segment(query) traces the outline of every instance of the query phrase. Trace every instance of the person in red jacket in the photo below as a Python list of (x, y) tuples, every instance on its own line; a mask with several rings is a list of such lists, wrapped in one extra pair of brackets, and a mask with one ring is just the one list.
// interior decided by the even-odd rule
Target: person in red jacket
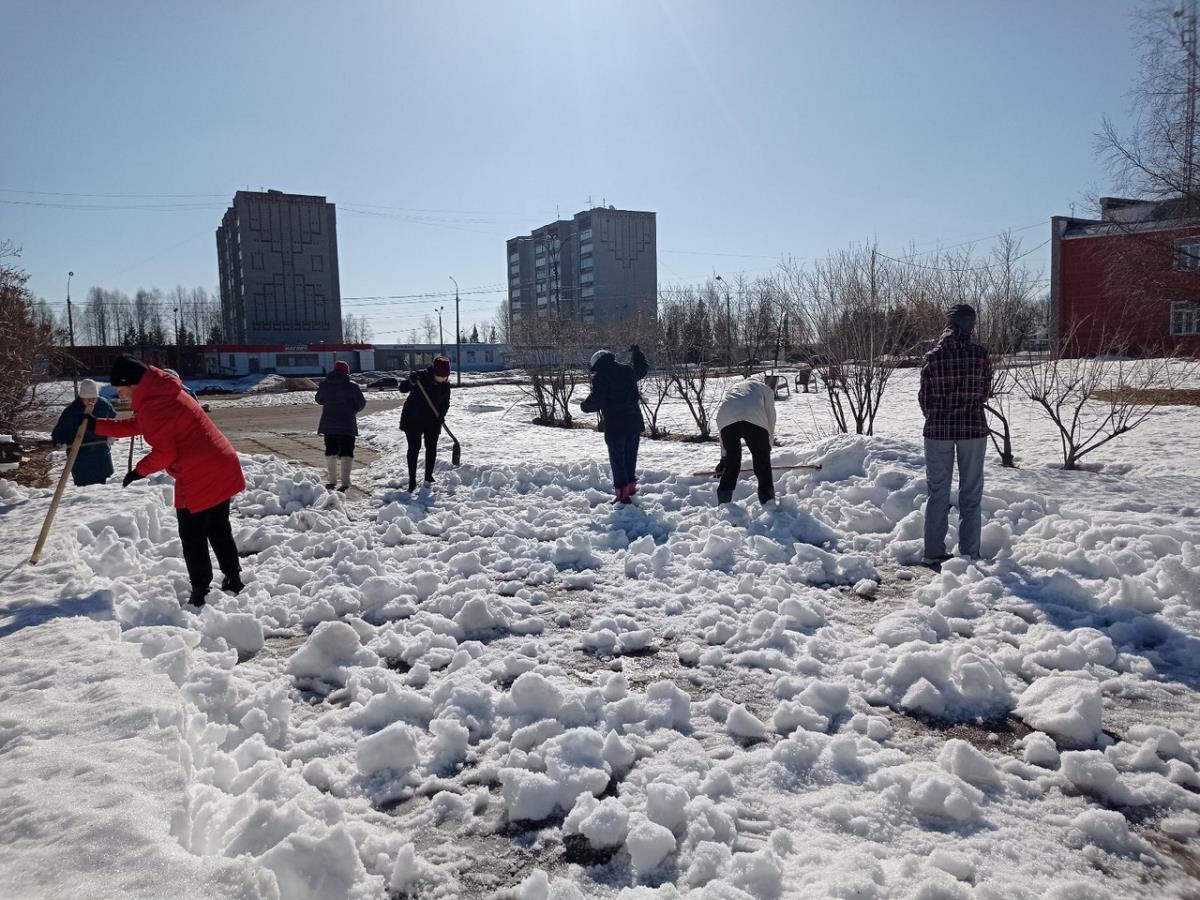
[(125, 477), (124, 485), (164, 470), (175, 479), (174, 501), (181, 544), (191, 584), (190, 604), (203, 607), (214, 575), (208, 549), (210, 544), (223, 574), (222, 590), (236, 594), (242, 590), (239, 555), (229, 521), (231, 498), (246, 487), (238, 456), (227, 438), (184, 390), (178, 378), (129, 356), (121, 356), (113, 364), (110, 380), (121, 398), (131, 401), (134, 412), (132, 419), (96, 420), (95, 428), (98, 435), (117, 437), (143, 436), (152, 449)]

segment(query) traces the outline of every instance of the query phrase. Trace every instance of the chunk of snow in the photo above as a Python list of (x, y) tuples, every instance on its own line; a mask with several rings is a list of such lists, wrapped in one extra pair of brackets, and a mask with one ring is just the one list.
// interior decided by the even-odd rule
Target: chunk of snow
[(1039, 678), (1029, 685), (1021, 695), (1015, 708), (1015, 714), (1033, 729), (1045, 732), (1072, 746), (1095, 746), (1100, 739), (1103, 707), (1099, 684), (1091, 678), (1055, 675)]
[(676, 848), (676, 839), (670, 830), (647, 819), (640, 819), (629, 829), (625, 844), (630, 856), (634, 870), (640, 877), (648, 874), (658, 867)]
[(360, 739), (356, 749), (356, 758), (359, 771), (366, 775), (371, 775), (381, 771), (390, 771), (400, 774), (407, 772), (418, 765), (420, 761), (418, 749), (417, 732), (410, 726), (404, 723), (396, 722), (376, 733)]

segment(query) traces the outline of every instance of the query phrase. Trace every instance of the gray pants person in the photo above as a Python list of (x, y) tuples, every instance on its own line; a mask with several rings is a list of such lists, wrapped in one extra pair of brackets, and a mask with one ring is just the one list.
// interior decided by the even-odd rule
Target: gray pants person
[(928, 439), (924, 440), (928, 491), (924, 530), (924, 559), (934, 561), (946, 558), (946, 541), (951, 484), (955, 459), (957, 455), (959, 477), (958, 507), (959, 511), (959, 554), (976, 559), (980, 556), (981, 504), (984, 478), (983, 472), (986, 449), (986, 438), (961, 440), (936, 440)]

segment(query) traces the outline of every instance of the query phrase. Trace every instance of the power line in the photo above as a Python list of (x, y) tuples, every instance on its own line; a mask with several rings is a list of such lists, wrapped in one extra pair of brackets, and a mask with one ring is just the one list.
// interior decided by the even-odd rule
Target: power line
[(229, 196), (225, 194), (121, 194), (56, 192), (10, 189), (0, 188), (0, 193), (39, 196), (98, 198), (138, 199), (167, 199), (190, 198), (212, 198)]
[(39, 201), (0, 199), (0, 204), (40, 208), (107, 211), (137, 210), (142, 211), (154, 210), (161, 211), (175, 211), (219, 208), (223, 204), (200, 203), (138, 204), (93, 204)]
[[(878, 251), (873, 251), (879, 256), (888, 260), (915, 268), (933, 271), (956, 272), (985, 271), (1001, 267), (1007, 263), (986, 264), (981, 266), (961, 267), (954, 267), (934, 266), (912, 262), (907, 259), (893, 257)], [(1049, 244), (1051, 239), (1048, 238), (1039, 245), (1012, 258), (1009, 262), (1014, 262), (1032, 254)]]

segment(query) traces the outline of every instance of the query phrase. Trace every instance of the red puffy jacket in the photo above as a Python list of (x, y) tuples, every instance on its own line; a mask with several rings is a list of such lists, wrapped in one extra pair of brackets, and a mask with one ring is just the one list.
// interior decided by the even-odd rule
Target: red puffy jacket
[(143, 477), (165, 469), (176, 481), (174, 507), (197, 513), (228, 500), (245, 488), (245, 480), (237, 454), (228, 440), (202, 409), (197, 401), (184, 392), (179, 380), (152, 365), (133, 389), (132, 404), (135, 415), (131, 418), (114, 420), (100, 419), (96, 421), (96, 433), (104, 436), (125, 437), (141, 434), (151, 446), (151, 452), (137, 463), (137, 470)]

